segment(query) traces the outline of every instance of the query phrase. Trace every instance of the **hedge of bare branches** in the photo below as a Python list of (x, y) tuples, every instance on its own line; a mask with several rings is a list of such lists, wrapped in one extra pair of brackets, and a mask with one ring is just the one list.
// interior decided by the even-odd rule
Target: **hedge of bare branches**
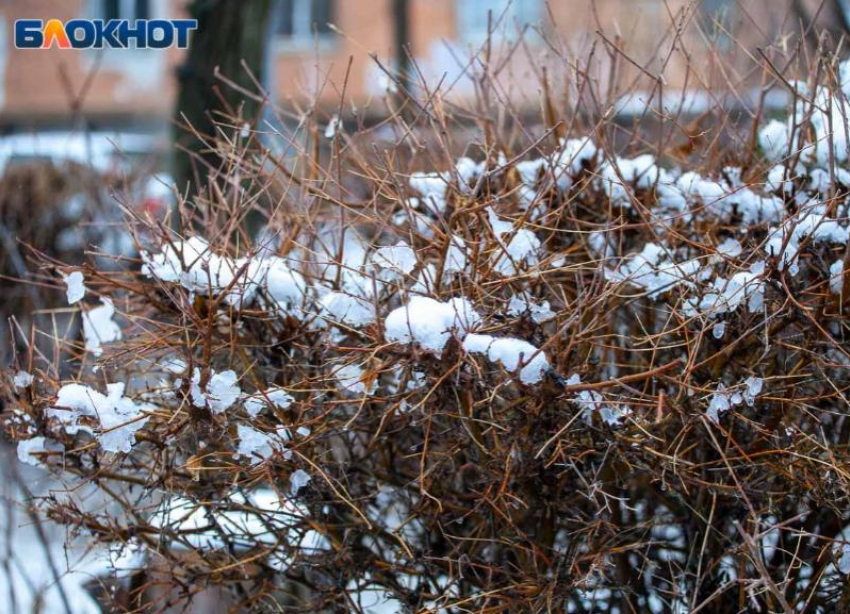
[(113, 576), (132, 579), (121, 591), (105, 590), (102, 599), (114, 611), (162, 612), (216, 588), (232, 612), (835, 612), (848, 606), (848, 405), (848, 189), (847, 66), (825, 55), (803, 80), (791, 82), (765, 64), (765, 83), (789, 94), (786, 116), (769, 121), (758, 109), (710, 143), (695, 121), (684, 144), (674, 117), (660, 117), (661, 138), (617, 126), (610, 117), (563, 111), (542, 87), (543, 126), (534, 130), (498, 99), (485, 69), (473, 124), (436, 92), (388, 94), (390, 120), (371, 129), (308, 113), (285, 154), (273, 153), (262, 122), (224, 121), (207, 143), (221, 155), (221, 167), (204, 169), (209, 184), (162, 224), (140, 214), (127, 221), (141, 256), (114, 272), (87, 266), (41, 269), (63, 291), (82, 325), (82, 338), (66, 338), (60, 330), (17, 331), (26, 347), (6, 383), (5, 423), (23, 462), (49, 467), (67, 485), (38, 501), (39, 510), (77, 535), (108, 548)]

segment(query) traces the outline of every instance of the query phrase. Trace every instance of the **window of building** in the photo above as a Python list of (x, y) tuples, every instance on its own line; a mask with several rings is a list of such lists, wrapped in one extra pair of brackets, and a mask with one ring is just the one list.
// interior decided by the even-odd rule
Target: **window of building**
[(706, 15), (711, 16), (715, 16), (727, 10), (730, 3), (728, 0), (702, 0), (701, 4), (702, 12)]
[(512, 38), (525, 26), (539, 22), (543, 16), (544, 0), (456, 0), (457, 14), (458, 35), (462, 40), (479, 41), (486, 38), (490, 24), (488, 15), (492, 12), (492, 24), (495, 35)]
[(101, 0), (101, 11), (102, 19), (106, 20), (115, 19), (126, 19), (132, 21), (138, 19), (150, 19), (150, 0)]
[(314, 36), (329, 37), (333, 33), (330, 26), (333, 16), (333, 0), (279, 0), (276, 18), (276, 32), (282, 38), (298, 42), (312, 41)]
[(709, 33), (712, 35), (712, 39), (719, 49), (726, 50), (730, 48), (732, 43), (729, 31), (732, 26), (731, 14), (733, 1), (727, 0), (702, 0), (700, 6), (702, 14), (707, 21)]

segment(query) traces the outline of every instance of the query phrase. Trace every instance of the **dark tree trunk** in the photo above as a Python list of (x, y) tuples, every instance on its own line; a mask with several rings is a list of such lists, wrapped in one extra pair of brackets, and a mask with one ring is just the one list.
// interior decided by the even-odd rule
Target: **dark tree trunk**
[(409, 42), (409, 0), (393, 0), (392, 4), (394, 33), (394, 43), (395, 65), (397, 78), (404, 88), (408, 88), (410, 76), (409, 73), (409, 60), (407, 52), (407, 46)]
[(792, 0), (792, 9), (803, 27), (806, 37), (815, 48), (819, 42), (819, 30), (825, 29), (832, 33), (836, 40), (842, 36), (850, 35), (850, 0), (819, 0), (815, 2), (811, 0)]
[[(222, 114), (231, 115), (241, 110), (241, 116), (250, 121), (257, 113), (259, 105), (215, 77), (216, 68), (224, 77), (253, 92), (257, 89), (242, 64), (244, 62), (256, 79), (261, 79), (268, 35), (268, 26), (273, 0), (194, 0), (189, 7), (190, 16), (199, 21), (185, 62), (178, 70), (179, 91), (176, 112), (176, 142), (192, 152), (200, 152), (204, 145), (185, 127), (189, 124), (202, 135), (214, 134), (213, 122), (222, 120)], [(175, 177), (180, 188), (203, 178), (206, 173), (203, 164), (193, 163), (192, 156), (178, 149), (175, 154), (174, 169)], [(203, 159), (215, 165), (217, 161), (213, 154), (202, 153)]]
[(835, 0), (835, 8), (843, 30), (845, 34), (850, 33), (850, 0)]

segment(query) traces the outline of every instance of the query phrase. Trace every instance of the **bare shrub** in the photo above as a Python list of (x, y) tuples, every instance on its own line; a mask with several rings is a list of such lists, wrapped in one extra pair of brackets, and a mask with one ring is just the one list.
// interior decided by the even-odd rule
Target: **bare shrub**
[[(846, 607), (850, 550), (845, 540), (847, 499), (846, 339), (848, 146), (844, 65), (822, 52), (798, 83), (779, 76), (774, 67), (803, 61), (777, 53), (767, 60), (755, 106), (731, 111), (725, 101), (744, 98), (731, 81), (725, 97), (709, 92), (710, 109), (689, 123), (675, 110), (646, 105), (651, 126), (616, 123), (600, 100), (617, 100), (587, 70), (557, 55), (578, 80), (569, 109), (549, 95), (551, 77), (542, 74), (542, 122), (532, 123), (515, 111), (483, 55), (471, 65), (479, 95), (468, 109), (420, 83), (417, 91), (388, 93), (389, 119), (373, 128), (307, 111), (283, 155), (270, 151), (262, 123), (227, 117), (207, 140), (223, 162), (207, 171), (208, 184), (163, 225), (138, 214), (128, 222), (143, 256), (114, 272), (82, 266), (86, 294), (77, 313), (85, 329), (81, 340), (44, 332), (56, 349), (21, 353), (17, 388), (8, 380), (6, 424), (23, 460), (53, 468), (69, 486), (37, 502), (47, 517), (113, 549), (112, 566), (134, 582), (103, 597), (115, 611), (160, 612), (214, 588), (233, 611), (349, 612), (696, 612), (700, 611), (827, 612)], [(768, 121), (761, 100), (779, 87), (789, 95), (788, 120)], [(627, 60), (612, 50), (613, 71)]]

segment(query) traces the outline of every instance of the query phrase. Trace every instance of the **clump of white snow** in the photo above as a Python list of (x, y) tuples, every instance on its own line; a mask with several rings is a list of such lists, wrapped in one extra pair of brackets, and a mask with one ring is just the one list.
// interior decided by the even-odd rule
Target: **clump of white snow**
[(374, 378), (369, 378), (365, 369), (360, 365), (353, 363), (349, 363), (334, 369), (333, 376), (342, 388), (349, 393), (356, 395), (370, 395), (374, 392), (376, 385)]
[(633, 158), (624, 158), (618, 157), (613, 160), (604, 162), (599, 171), (599, 178), (606, 193), (612, 202), (627, 208), (631, 207), (629, 186), (634, 186), (635, 188), (648, 189), (657, 183), (665, 174), (663, 170), (656, 165), (655, 157), (650, 154), (644, 154)]
[(243, 404), (247, 412), (252, 418), (257, 416), (266, 406), (270, 405), (282, 409), (288, 408), (294, 401), (293, 397), (283, 389), (279, 387), (271, 387), (252, 396), (244, 397)]
[[(172, 545), (179, 548), (184, 540), (192, 548), (205, 550), (227, 548), (243, 551), (256, 547), (258, 542), (274, 550), (267, 561), (273, 568), (285, 569), (293, 562), (289, 552), (311, 554), (327, 549), (329, 545), (326, 539), (314, 530), (308, 530), (309, 509), (295, 504), (291, 499), (281, 499), (279, 495), (270, 489), (259, 489), (245, 497), (235, 493), (216, 506), (199, 503), (183, 496), (173, 495), (164, 501), (150, 518), (151, 526), (181, 534), (181, 539)], [(273, 549), (282, 542), (287, 545), (287, 549)]]
[(439, 352), (444, 348), (454, 329), (462, 335), (481, 323), (481, 319), (468, 300), (461, 298), (453, 298), (446, 302), (442, 302), (426, 297), (412, 297), (407, 305), (396, 309), (387, 316), (384, 323), (387, 339), (403, 343), (418, 343), (423, 349)]
[(324, 133), (324, 137), (327, 139), (333, 139), (337, 134), (341, 128), (341, 122), (339, 116), (335, 114), (332, 117), (326, 127)]
[(844, 286), (844, 265), (843, 260), (836, 260), (830, 267), (829, 272), (830, 276), (829, 281), (829, 286), (831, 293), (838, 295), (842, 294)]
[(845, 575), (850, 575), (850, 543), (845, 542), (841, 545), (840, 554), (837, 566), (839, 572)]
[(444, 273), (460, 273), (466, 270), (469, 266), (469, 262), (466, 245), (462, 238), (455, 235), (450, 235), (450, 241), (448, 249), (446, 253), (443, 269)]
[(449, 182), (446, 177), (439, 173), (416, 172), (411, 174), (409, 181), (410, 187), (422, 195), (422, 202), (431, 213), (438, 214), (442, 213), (446, 206), (446, 198)]
[(733, 238), (727, 238), (716, 247), (719, 254), (733, 258), (738, 256), (743, 252), (743, 248), (740, 242)]
[(139, 571), (146, 569), (148, 565), (148, 553), (146, 545), (139, 542), (135, 537), (124, 543), (113, 543), (109, 545), (106, 555), (108, 570), (117, 578), (125, 578)]
[(829, 217), (826, 205), (818, 202), (803, 208), (794, 215), (787, 218), (778, 226), (771, 229), (765, 248), (766, 253), (777, 259), (777, 267), (781, 270), (787, 268), (791, 275), (796, 276), (799, 272), (798, 259), (804, 244), (811, 248), (824, 243), (846, 245), (850, 236), (848, 228), (836, 219)]
[(763, 379), (753, 376), (747, 378), (744, 383), (745, 387), (744, 398), (748, 406), (752, 407), (754, 405), (756, 397), (762, 392), (763, 386)]
[[(290, 268), (282, 258), (276, 257), (268, 257), (261, 261), (256, 282), (259, 287), (263, 289), (270, 299), (274, 302), (274, 306), (281, 311), (288, 311), (294, 306), (300, 306), (307, 298), (307, 284), (302, 275)], [(246, 296), (250, 297), (250, 293), (246, 292)]]
[(744, 402), (749, 406), (753, 406), (756, 398), (761, 392), (763, 388), (763, 379), (754, 376), (751, 376), (742, 383), (743, 391), (740, 386), (733, 389), (727, 389), (723, 383), (719, 383), (712, 397), (706, 412), (707, 416), (714, 422), (719, 422), (721, 413), (725, 413)]
[(491, 208), (487, 209), (489, 222), (493, 232), (499, 244), (500, 248), (493, 258), (493, 267), (496, 272), (504, 276), (512, 276), (517, 274), (518, 267), (534, 265), (538, 263), (538, 255), (541, 245), (540, 241), (532, 231), (524, 228), (514, 228), (514, 224), (500, 219)]
[(16, 389), (24, 389), (29, 388), (32, 384), (34, 380), (33, 375), (25, 371), (21, 370), (15, 374), (13, 380), (13, 384)]
[(263, 432), (243, 424), (239, 424), (236, 429), (239, 440), (236, 456), (248, 458), (251, 464), (255, 465), (271, 458), (274, 453), (282, 453), (286, 459), (292, 454), (286, 450), (284, 444), (289, 438), (288, 432), (285, 427), (278, 427), (277, 431), (273, 434)]
[(141, 255), (143, 260), (142, 273), (162, 282), (180, 284), (192, 293), (205, 296), (217, 296), (226, 292), (225, 300), (228, 304), (239, 307), (249, 306), (262, 290), (271, 303), (271, 307), (284, 311), (304, 301), (307, 285), (302, 276), (287, 265), (286, 261), (263, 250), (251, 257), (233, 258), (216, 254), (206, 240), (196, 235), (184, 240), (165, 245), (160, 253), (153, 254), (143, 251)]
[(302, 488), (306, 487), (312, 478), (308, 473), (301, 469), (298, 469), (290, 475), (290, 491), (291, 495), (296, 496)]
[(341, 292), (329, 292), (320, 299), (320, 304), (326, 319), (353, 327), (362, 327), (374, 321), (376, 317), (375, 305), (362, 298)]
[(87, 290), (84, 284), (84, 277), (82, 273), (78, 271), (75, 271), (63, 277), (63, 280), (66, 285), (66, 293), (68, 304), (71, 305), (76, 303), (83, 299)]
[[(149, 419), (145, 412), (152, 407), (138, 404), (131, 399), (124, 396), (125, 383), (107, 384), (107, 395), (84, 385), (74, 383), (63, 386), (58, 392), (56, 402), (47, 412), (48, 416), (57, 418), (65, 427), (67, 432), (72, 433), (82, 430), (92, 433), (106, 452), (129, 452), (135, 442), (135, 433), (143, 427)], [(99, 423), (99, 431), (95, 432), (81, 422), (81, 419), (91, 419)]]
[(52, 442), (42, 436), (38, 436), (30, 439), (19, 441), (17, 445), (17, 457), (20, 462), (35, 466), (41, 466), (44, 464), (42, 459), (33, 453), (60, 452), (64, 450), (64, 446), (57, 442)]
[(569, 139), (561, 139), (560, 144), (561, 148), (548, 161), (554, 169), (556, 182), (560, 190), (566, 190), (571, 187), (575, 176), (586, 166), (591, 164), (598, 156), (598, 149), (595, 143), (588, 137)]
[(713, 318), (735, 311), (741, 304), (746, 303), (748, 310), (752, 313), (760, 312), (763, 308), (766, 285), (764, 280), (765, 262), (760, 261), (753, 264), (748, 271), (742, 271), (735, 274), (728, 279), (717, 277), (701, 298), (695, 297), (690, 298), (685, 301), (684, 310), (685, 314), (691, 317), (701, 314)]
[(774, 162), (781, 161), (789, 152), (790, 136), (787, 122), (776, 120), (770, 120), (758, 133), (759, 144), (767, 159)]
[(238, 375), (232, 370), (227, 370), (220, 373), (212, 371), (205, 388), (201, 386), (202, 374), (200, 368), (195, 368), (191, 381), (190, 394), (193, 404), (200, 408), (208, 407), (213, 413), (218, 414), (223, 412), (232, 406), (241, 397), (241, 390), (238, 384)]
[(82, 313), (83, 332), (85, 343), (85, 349), (97, 356), (102, 355), (103, 351), (102, 344), (116, 341), (122, 339), (122, 333), (118, 324), (112, 319), (115, 313), (115, 309), (111, 300), (107, 298), (101, 298), (102, 305)]
[(623, 262), (615, 269), (605, 269), (605, 275), (608, 280), (620, 283), (627, 283), (644, 289), (648, 292), (650, 297), (655, 298), (681, 284), (691, 285), (701, 277), (705, 270), (702, 263), (696, 259), (686, 260), (682, 262), (675, 262), (670, 251), (660, 244), (652, 243), (647, 243), (641, 252), (630, 257)]
[[(592, 390), (579, 390), (571, 400), (580, 408), (585, 412), (584, 420), (590, 424), (593, 412), (598, 412), (601, 419), (610, 426), (616, 426), (620, 425), (623, 419), (631, 414), (632, 410), (627, 406), (620, 404), (613, 404), (608, 402), (599, 392)], [(575, 374), (566, 381), (566, 386), (575, 386), (581, 384), (581, 377), (577, 374)]]
[(527, 293), (522, 293), (511, 296), (508, 307), (508, 315), (517, 316), (528, 315), (535, 323), (542, 323), (552, 318), (556, 315), (552, 310), (548, 300), (537, 301)]
[(417, 259), (416, 254), (412, 248), (405, 243), (401, 241), (394, 245), (378, 248), (374, 254), (373, 261), (380, 267), (398, 272), (405, 275), (409, 274), (413, 271), (417, 264)]
[(518, 376), (524, 384), (534, 384), (541, 381), (550, 367), (548, 360), (543, 352), (533, 345), (523, 340), (512, 338), (495, 337), (490, 335), (470, 334), (464, 340), (462, 347), (466, 352), (486, 354), (490, 361), (500, 363), (508, 372), (515, 372), (523, 364)]

